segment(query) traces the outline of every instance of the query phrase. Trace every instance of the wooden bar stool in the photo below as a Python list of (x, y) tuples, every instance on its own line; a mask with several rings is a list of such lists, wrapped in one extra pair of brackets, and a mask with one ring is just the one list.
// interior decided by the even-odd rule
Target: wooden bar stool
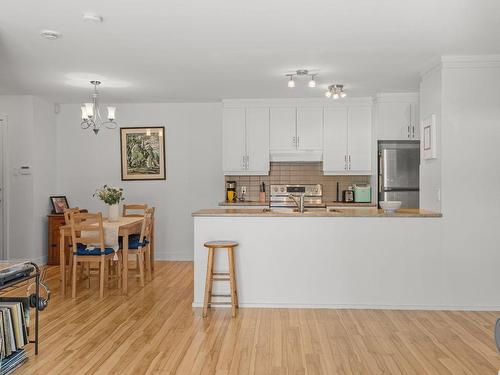
[[(231, 304), (232, 308), (232, 316), (236, 317), (236, 308), (238, 308), (238, 301), (234, 260), (234, 248), (239, 244), (234, 241), (210, 241), (203, 244), (208, 250), (208, 254), (207, 269), (205, 289), (203, 313), (203, 317), (207, 317), (208, 307), (215, 305), (227, 305)], [(215, 249), (226, 249), (228, 254), (229, 272), (225, 273), (218, 272), (214, 272), (213, 268), (214, 266), (214, 261)], [(231, 294), (227, 295), (222, 295), (212, 294), (213, 281), (230, 281), (230, 290)], [(212, 297), (230, 297), (232, 302), (212, 302)]]

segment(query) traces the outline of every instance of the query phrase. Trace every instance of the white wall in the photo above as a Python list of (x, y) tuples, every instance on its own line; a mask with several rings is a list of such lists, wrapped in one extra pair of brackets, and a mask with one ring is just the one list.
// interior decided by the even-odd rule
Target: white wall
[[(436, 114), (436, 141), (438, 150), (436, 159), (421, 160), (420, 167), (420, 208), (441, 212), (441, 207), (440, 195), (441, 189), (441, 157), (442, 153), (441, 140), (441, 97), (442, 93), (441, 86), (441, 68), (435, 68), (426, 73), (422, 78), (420, 86), (420, 120), (425, 120), (433, 114)], [(423, 149), (420, 154), (423, 155)]]
[[(500, 181), (500, 55), (495, 60), (490, 57), (483, 61), (479, 58), (465, 57), (444, 57), (440, 64), (440, 78), (433, 81), (424, 76), (422, 84), (422, 95), (423, 111), (441, 113), (440, 129), (441, 139), (439, 158), (441, 181), (442, 240), (443, 258), (443, 304), (451, 306), (489, 306), (498, 300), (500, 280), (499, 266), (500, 262), (500, 196), (497, 192)], [(422, 181), (422, 191), (432, 192), (436, 187), (435, 177), (428, 177), (435, 171), (431, 171)], [(432, 208), (432, 199), (428, 199), (426, 208)], [(424, 167), (424, 174), (428, 172)]]
[[(46, 233), (46, 216), (48, 212), (49, 196), (56, 184), (55, 173), (55, 165), (56, 153), (55, 144), (56, 130), (52, 104), (32, 96), (9, 96), (0, 96), (0, 114), (7, 116), (7, 147), (5, 193), (5, 206), (4, 215), (8, 217), (7, 242), (7, 259), (12, 260), (23, 260), (28, 259), (43, 263), (46, 259), (47, 238)], [(32, 166), (32, 175), (20, 175), (18, 171), (20, 166)]]
[[(497, 193), (500, 181), (500, 56), (496, 68), (444, 68), (442, 79), (442, 145), (443, 149), (442, 168), (442, 208), (445, 224), (443, 228), (445, 257), (449, 259), (445, 276), (445, 289), (450, 291), (447, 299), (452, 303), (460, 303), (465, 300), (481, 305), (491, 300), (491, 296), (498, 295), (500, 282), (500, 247), (500, 197)], [(480, 93), (480, 95), (470, 95), (470, 93)]]
[(165, 126), (167, 177), (166, 181), (121, 181), (120, 169), (119, 130), (102, 129), (97, 137), (91, 130), (82, 130), (79, 123), (80, 107), (74, 104), (63, 104), (57, 117), (58, 139), (58, 193), (67, 195), (70, 205), (95, 210), (105, 210), (105, 206), (91, 196), (95, 189), (105, 184), (124, 187), (126, 202), (133, 203), (145, 202), (156, 207), (156, 259), (193, 260), (193, 224), (191, 213), (197, 209), (204, 207), (214, 207), (224, 197), (224, 179), (222, 173), (222, 115), (221, 104), (122, 104), (117, 106), (117, 120), (120, 127), (139, 126)]

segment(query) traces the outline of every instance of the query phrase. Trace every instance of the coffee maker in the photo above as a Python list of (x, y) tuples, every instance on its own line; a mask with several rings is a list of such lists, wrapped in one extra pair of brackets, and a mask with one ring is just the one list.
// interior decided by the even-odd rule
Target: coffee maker
[(236, 181), (227, 181), (226, 184), (226, 201), (231, 202), (235, 202), (237, 198)]

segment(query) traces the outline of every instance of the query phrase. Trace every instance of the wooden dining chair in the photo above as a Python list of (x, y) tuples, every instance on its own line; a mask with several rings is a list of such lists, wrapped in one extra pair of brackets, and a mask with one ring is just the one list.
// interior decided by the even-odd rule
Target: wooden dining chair
[[(151, 249), (150, 245), (151, 241), (151, 237), (155, 208), (146, 208), (144, 218), (142, 225), (140, 235), (135, 234), (129, 236), (129, 248), (128, 255), (137, 255), (137, 263), (139, 267), (139, 273), (141, 284), (141, 286), (144, 286), (144, 269), (146, 268), (149, 281), (151, 278), (151, 270), (150, 253)], [(123, 262), (126, 264), (129, 262)]]
[[(72, 269), (73, 259), (72, 243), (72, 239), (70, 237), (69, 242), (69, 246), (68, 244), (69, 250), (68, 265), (66, 266), (65, 264), (65, 272), (67, 272), (68, 276), (67, 280), (71, 280)], [(71, 215), (75, 213), (79, 213), (80, 211), (79, 207), (73, 207), (75, 208), (70, 208), (64, 209), (64, 213), (65, 225), (71, 225)]]
[[(101, 213), (87, 213), (75, 212), (70, 215), (71, 234), (73, 246), (72, 293), (72, 297), (76, 299), (76, 273), (78, 262), (83, 264), (93, 262), (99, 264), (100, 294), (101, 299), (104, 295), (104, 282), (108, 280), (109, 262), (114, 257), (115, 253), (112, 248), (106, 248), (104, 242), (104, 233), (103, 222)], [(117, 251), (118, 263), (117, 271), (118, 287), (120, 287), (122, 258), (121, 251)]]
[(122, 216), (125, 217), (141, 217), (145, 215), (147, 208), (148, 210), (148, 205), (146, 204), (123, 204), (123, 211)]

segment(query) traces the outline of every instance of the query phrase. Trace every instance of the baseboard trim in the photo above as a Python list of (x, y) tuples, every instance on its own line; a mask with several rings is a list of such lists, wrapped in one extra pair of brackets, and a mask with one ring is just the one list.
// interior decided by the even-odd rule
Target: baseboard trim
[[(500, 311), (500, 306), (469, 306), (419, 305), (381, 305), (349, 304), (306, 304), (286, 303), (282, 304), (270, 303), (239, 303), (239, 306), (243, 308), (254, 308), (299, 309), (361, 309), (365, 310), (369, 309), (380, 310), (435, 310), (458, 311)], [(199, 308), (203, 307), (203, 302), (192, 302), (192, 308)], [(229, 306), (220, 306), (224, 308)]]
[(184, 252), (155, 252), (155, 260), (164, 261), (194, 261), (193, 256), (194, 255), (190, 254), (189, 255)]

